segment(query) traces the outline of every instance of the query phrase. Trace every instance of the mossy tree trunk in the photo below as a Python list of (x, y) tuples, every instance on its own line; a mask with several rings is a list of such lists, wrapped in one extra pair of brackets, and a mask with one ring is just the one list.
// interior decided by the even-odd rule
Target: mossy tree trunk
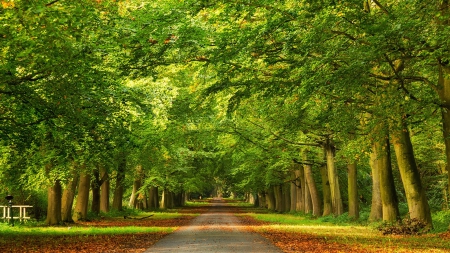
[(79, 177), (78, 173), (74, 170), (72, 174), (73, 178), (68, 182), (66, 187), (63, 192), (62, 197), (62, 204), (61, 211), (62, 221), (67, 222), (71, 222), (73, 221), (72, 216), (72, 212), (73, 204)]
[(330, 138), (327, 138), (325, 145), (326, 155), (327, 160), (328, 178), (330, 184), (332, 209), (332, 213), (336, 216), (342, 215), (344, 211), (342, 199), (340, 189), (338, 176), (337, 171), (335, 164), (334, 150), (334, 146)]
[[(308, 189), (307, 190), (309, 194), (308, 195), (310, 196), (312, 213), (314, 216), (319, 217), (321, 214), (321, 205), (320, 203), (318, 191), (314, 179), (312, 169), (312, 165), (308, 164), (303, 165), (304, 169), (305, 182)], [(306, 150), (303, 155), (303, 159), (307, 162), (308, 155)]]
[(61, 205), (62, 189), (61, 185), (60, 180), (55, 180), (52, 186), (48, 187), (48, 196), (47, 217), (45, 223), (48, 225), (55, 225), (59, 224), (62, 220), (61, 211)]
[(357, 178), (357, 166), (355, 161), (348, 164), (347, 163), (348, 175), (348, 195), (349, 211), (348, 215), (353, 218), (358, 220), (359, 216), (359, 199), (358, 195)]
[(397, 126), (392, 128), (392, 138), (397, 160), (398, 165), (402, 180), (408, 205), (410, 218), (413, 219), (415, 218), (427, 223), (427, 227), (432, 228), (432, 222), (430, 209), (421, 180), (419, 171), (416, 164), (412, 145), (408, 128), (404, 117), (402, 117)]
[(269, 188), (266, 192), (266, 198), (269, 211), (270, 210), (276, 210), (276, 206), (275, 195), (273, 189), (273, 187), (269, 187)]
[(110, 181), (109, 176), (107, 170), (103, 167), (101, 167), (100, 170), (101, 178), (105, 178), (105, 180), (101, 185), (100, 193), (101, 191), (100, 200), (100, 211), (105, 213), (109, 212), (110, 202)]
[(88, 207), (89, 200), (90, 184), (90, 175), (86, 172), (82, 172), (80, 176), (78, 189), (78, 193), (77, 200), (74, 211), (73, 218), (74, 221), (82, 220), (86, 220), (87, 219)]
[(297, 198), (296, 205), (296, 211), (300, 212), (304, 212), (305, 210), (305, 198), (304, 200), (305, 194), (305, 189), (304, 180), (305, 182), (304, 175), (304, 171), (299, 164), (296, 165), (297, 169), (294, 171), (296, 178), (295, 182), (297, 189), (296, 187), (297, 192), (296, 194)]
[(155, 209), (159, 208), (159, 200), (158, 187), (154, 186), (151, 186), (149, 190), (149, 203), (148, 208), (151, 209)]
[(123, 186), (125, 178), (126, 162), (126, 156), (124, 152), (120, 155), (118, 167), (116, 177), (116, 187), (114, 191), (114, 193), (112, 207), (115, 210), (121, 211), (122, 209), (123, 196), (124, 190)]
[(377, 167), (379, 171), (380, 189), (381, 198), (382, 204), (382, 211), (383, 221), (392, 222), (399, 220), (398, 198), (397, 197), (394, 180), (391, 161), (391, 157), (389, 135), (387, 130), (382, 127), (378, 131), (382, 133), (386, 133), (380, 138), (374, 142), (374, 148), (377, 154)]
[(322, 215), (325, 216), (330, 215), (332, 212), (331, 193), (330, 185), (329, 183), (328, 176), (328, 172), (326, 163), (324, 163), (320, 168), (321, 179), (322, 183), (323, 203), (323, 210)]
[(377, 149), (374, 144), (372, 147), (372, 151), (370, 155), (370, 163), (372, 178), (372, 191), (371, 206), (371, 210), (369, 216), (369, 221), (377, 221), (382, 219), (382, 203), (381, 199), (380, 180), (380, 176), (378, 163), (377, 158), (378, 154)]

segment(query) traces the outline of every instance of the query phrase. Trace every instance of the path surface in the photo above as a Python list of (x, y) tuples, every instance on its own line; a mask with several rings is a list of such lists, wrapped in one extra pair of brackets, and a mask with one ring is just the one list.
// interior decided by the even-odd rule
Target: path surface
[(228, 207), (226, 203), (219, 199), (215, 199), (212, 203), (211, 209), (206, 213), (202, 214), (194, 219), (190, 225), (183, 227), (160, 240), (146, 251), (146, 253), (155, 252), (201, 252), (236, 253), (243, 252), (247, 253), (251, 252), (278, 253), (283, 252), (266, 239), (258, 234), (247, 231), (244, 225), (239, 222), (238, 218), (233, 215), (232, 208)]

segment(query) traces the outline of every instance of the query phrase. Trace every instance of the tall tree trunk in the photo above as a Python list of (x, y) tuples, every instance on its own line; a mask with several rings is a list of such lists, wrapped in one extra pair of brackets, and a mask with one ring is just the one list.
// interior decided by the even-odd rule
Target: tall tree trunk
[(352, 162), (347, 165), (348, 171), (348, 190), (349, 212), (349, 217), (356, 219), (360, 218), (359, 217), (359, 201), (357, 183), (357, 169), (356, 162)]
[(66, 187), (63, 192), (62, 197), (62, 204), (61, 211), (62, 221), (67, 222), (71, 222), (73, 221), (72, 216), (72, 211), (74, 199), (79, 177), (78, 173), (74, 170), (72, 174), (73, 176), (72, 180), (69, 181)]
[(135, 175), (133, 183), (132, 195), (131, 195), (129, 203), (129, 207), (134, 208), (138, 208), (138, 192), (141, 186), (142, 178), (143, 174), (142, 173), (142, 166), (140, 165), (139, 164), (136, 168)]
[(61, 211), (61, 203), (62, 191), (61, 187), (60, 180), (55, 180), (53, 186), (48, 187), (48, 200), (47, 213), (47, 217), (45, 223), (48, 225), (55, 225), (59, 224), (62, 220)]
[(91, 183), (92, 198), (91, 211), (96, 214), (98, 215), (100, 212), (100, 192), (101, 182), (100, 175), (98, 167), (94, 169), (93, 173), (93, 177), (94, 177)]
[(259, 207), (263, 208), (267, 208), (266, 193), (264, 192), (259, 192), (258, 195), (259, 203)]
[(158, 188), (154, 186), (151, 186), (149, 190), (149, 209), (155, 209), (159, 208), (159, 199)]
[(383, 220), (389, 222), (393, 222), (399, 219), (398, 199), (396, 193), (394, 180), (391, 163), (391, 158), (389, 136), (387, 129), (379, 129), (381, 130), (376, 132), (386, 133), (379, 141), (374, 141), (374, 148), (377, 155), (377, 167), (379, 171), (380, 189), (381, 198), (382, 204), (382, 208)]
[(282, 191), (284, 207), (284, 212), (288, 212), (291, 211), (291, 206), (290, 187), (290, 183), (284, 183), (282, 187)]
[(107, 170), (103, 167), (101, 167), (100, 170), (101, 178), (105, 178), (105, 180), (101, 186), (100, 206), (100, 211), (105, 213), (109, 212), (110, 200), (110, 181)]
[(432, 228), (432, 223), (431, 214), (427, 199), (425, 194), (425, 190), (422, 186), (420, 175), (416, 164), (412, 145), (408, 128), (403, 118), (402, 118), (397, 127), (392, 129), (393, 134), (392, 135), (393, 142), (398, 164), (399, 170), (401, 175), (409, 209), (410, 218), (416, 218), (425, 222), (428, 228)]
[(135, 209), (138, 208), (138, 201), (139, 203), (138, 196), (138, 192), (141, 186), (141, 182), (140, 179), (138, 180), (135, 179), (133, 182), (133, 187), (131, 196), (129, 202), (128, 206)]
[(89, 201), (90, 181), (90, 175), (85, 172), (83, 172), (80, 176), (79, 184), (78, 189), (78, 195), (76, 205), (74, 210), (73, 219), (75, 221), (82, 220), (86, 220), (87, 218), (88, 205)]
[(284, 206), (282, 194), (282, 187), (279, 185), (277, 185), (272, 188), (274, 188), (275, 202), (275, 207), (278, 212), (284, 212)]
[(269, 210), (276, 210), (276, 203), (275, 196), (274, 192), (273, 187), (269, 187), (268, 191), (266, 191), (266, 198)]
[[(439, 68), (439, 72), (438, 85), (436, 86), (432, 85), (432, 88), (434, 88), (438, 94), (440, 99), (441, 106), (442, 122), (445, 147), (446, 162), (446, 169), (448, 177), (448, 187), (447, 192), (450, 193), (450, 66), (448, 60), (444, 60), (439, 58), (438, 60)], [(443, 0), (438, 7), (441, 14), (437, 19), (437, 24), (440, 24), (439, 30), (442, 32), (450, 26), (449, 12), (450, 13), (450, 0)], [(441, 17), (448, 17), (444, 19)]]
[(380, 178), (380, 173), (377, 158), (378, 154), (377, 149), (373, 144), (371, 155), (370, 153), (370, 164), (372, 176), (372, 192), (371, 209), (369, 217), (369, 221), (377, 221), (382, 219), (382, 203), (381, 199)]
[(314, 180), (312, 170), (312, 166), (308, 164), (304, 166), (304, 170), (306, 182), (308, 187), (311, 199), (312, 205), (312, 212), (314, 216), (319, 217), (321, 214), (321, 208), (318, 191)]
[(163, 191), (161, 203), (161, 208), (164, 209), (169, 209), (174, 207), (173, 193), (168, 190), (169, 189), (164, 189)]
[(114, 191), (113, 201), (112, 205), (112, 209), (121, 211), (122, 209), (123, 195), (123, 186), (125, 178), (126, 162), (126, 156), (124, 152), (122, 152), (121, 157), (120, 155), (119, 161), (116, 178), (116, 187)]
[(310, 193), (310, 189), (308, 185), (308, 183), (306, 178), (305, 176), (303, 181), (304, 189), (304, 213), (307, 214), (312, 213), (313, 209), (312, 202), (311, 194)]
[(101, 188), (108, 180), (108, 176), (105, 172), (105, 171), (101, 166), (97, 166), (94, 170), (93, 173), (94, 179), (91, 186), (92, 188), (92, 200), (91, 211), (96, 214), (98, 215), (100, 213), (101, 209)]
[(335, 216), (342, 215), (344, 210), (343, 211), (343, 206), (338, 177), (337, 170), (335, 166), (334, 147), (331, 141), (328, 137), (325, 146), (327, 161), (328, 177), (330, 185), (331, 195), (332, 211)]
[(293, 177), (291, 182), (290, 183), (290, 199), (290, 210), (292, 211), (296, 211), (297, 203), (297, 187), (295, 181), (296, 181), (295, 172), (292, 172), (292, 177)]
[(331, 194), (330, 183), (329, 185), (328, 175), (328, 171), (326, 163), (325, 164), (321, 166), (320, 171), (322, 184), (323, 200), (323, 211), (322, 216), (326, 216), (331, 214), (332, 212)]
[(304, 170), (297, 164), (298, 167), (294, 172), (296, 176), (296, 182), (297, 190), (296, 197), (297, 195), (296, 207), (296, 211), (300, 212), (304, 212), (305, 208), (305, 188), (306, 188), (304, 184), (305, 181), (304, 176)]

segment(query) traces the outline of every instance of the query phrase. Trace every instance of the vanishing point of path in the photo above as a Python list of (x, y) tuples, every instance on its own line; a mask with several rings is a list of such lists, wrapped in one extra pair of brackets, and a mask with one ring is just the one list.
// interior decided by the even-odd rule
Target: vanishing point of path
[(161, 252), (201, 252), (236, 253), (243, 252), (247, 253), (251, 252), (278, 253), (282, 252), (281, 250), (269, 242), (268, 240), (256, 233), (249, 232), (232, 213), (232, 209), (222, 200), (215, 198), (209, 211), (197, 217), (187, 226), (183, 227), (163, 238), (147, 250), (146, 253)]

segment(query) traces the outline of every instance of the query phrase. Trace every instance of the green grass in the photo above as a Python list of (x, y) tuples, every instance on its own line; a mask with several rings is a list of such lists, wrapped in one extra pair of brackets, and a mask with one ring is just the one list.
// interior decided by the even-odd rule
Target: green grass
[(185, 207), (199, 207), (211, 205), (210, 204), (208, 201), (203, 201), (197, 200), (199, 201), (188, 201), (185, 203)]
[(106, 235), (121, 234), (144, 233), (167, 232), (173, 232), (177, 227), (138, 227), (134, 226), (120, 227), (73, 227), (69, 226), (59, 227), (36, 227), (16, 226), (12, 227), (4, 223), (0, 223), (0, 237), (15, 236), (55, 236), (66, 235), (70, 236), (83, 235)]

